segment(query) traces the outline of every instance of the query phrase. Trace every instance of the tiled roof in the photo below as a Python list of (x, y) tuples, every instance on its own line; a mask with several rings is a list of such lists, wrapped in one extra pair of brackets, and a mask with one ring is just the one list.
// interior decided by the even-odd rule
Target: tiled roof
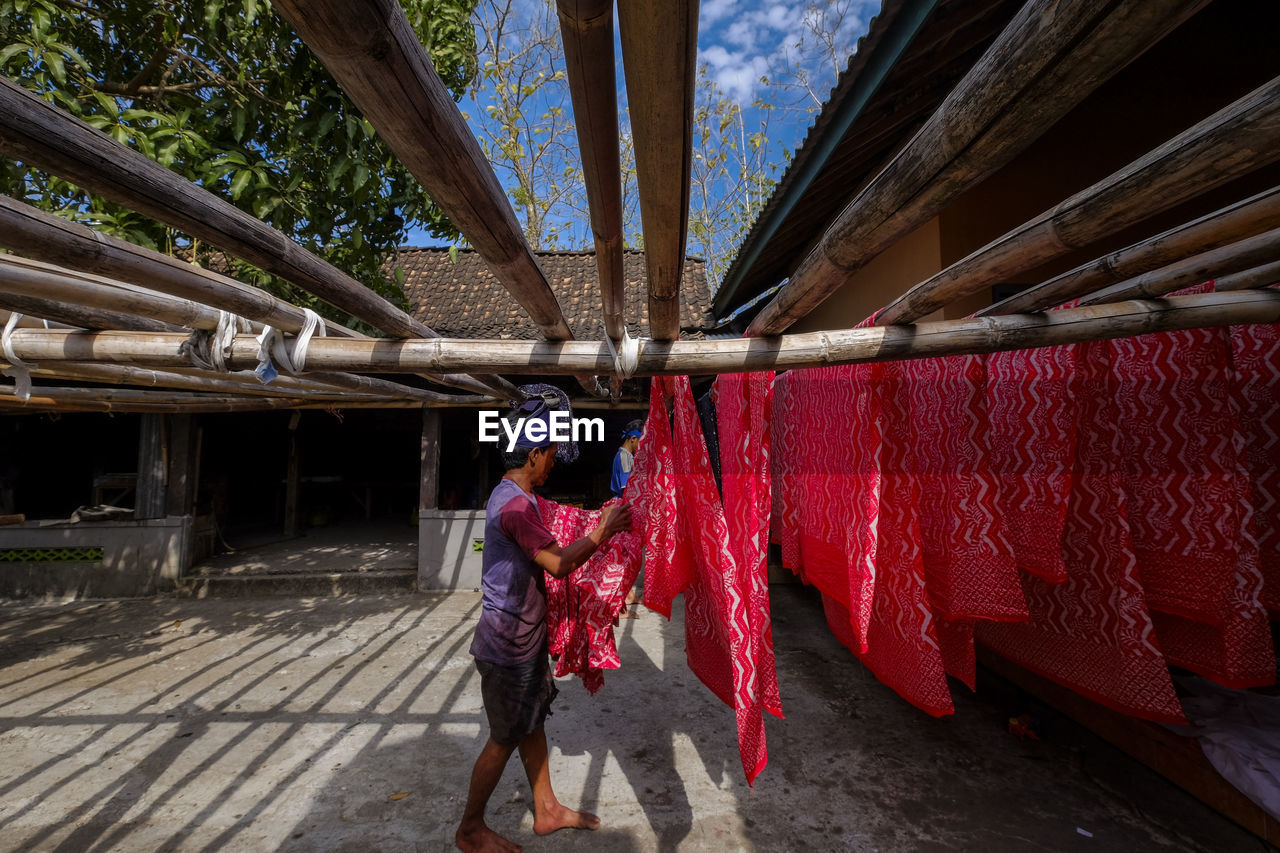
[[(409, 313), (442, 336), (454, 338), (541, 339), (538, 328), (508, 292), (499, 283), (476, 252), (458, 249), (455, 263), (448, 248), (401, 248), (394, 262), (405, 270), (404, 292), (410, 304)], [(596, 341), (603, 337), (602, 310), (594, 252), (534, 252), (576, 338)], [(709, 314), (710, 298), (702, 259), (687, 258), (681, 288), (681, 333), (698, 332), (715, 326)], [(631, 336), (648, 335), (647, 279), (643, 251), (624, 251), (625, 320)]]

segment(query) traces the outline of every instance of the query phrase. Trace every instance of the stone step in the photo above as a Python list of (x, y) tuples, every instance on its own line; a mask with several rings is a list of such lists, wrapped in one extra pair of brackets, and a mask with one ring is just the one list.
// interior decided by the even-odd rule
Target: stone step
[(211, 573), (185, 577), (177, 584), (176, 595), (185, 598), (231, 598), (269, 596), (331, 597), (416, 591), (417, 585), (417, 568), (332, 572), (253, 573), (233, 574)]

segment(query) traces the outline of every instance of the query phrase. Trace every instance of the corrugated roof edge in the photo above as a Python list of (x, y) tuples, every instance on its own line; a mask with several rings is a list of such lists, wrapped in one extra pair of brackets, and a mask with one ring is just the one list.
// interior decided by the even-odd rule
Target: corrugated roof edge
[(867, 64), (880, 46), (891, 26), (908, 6), (913, 5), (910, 0), (884, 0), (880, 12), (869, 21), (868, 32), (858, 40), (855, 49), (823, 108), (811, 125), (765, 205), (759, 212), (738, 248), (712, 301), (712, 313), (718, 318), (737, 307), (731, 304), (745, 272), (742, 261), (763, 238), (762, 234), (771, 224), (784, 200), (792, 193), (800, 175), (809, 167), (809, 160), (814, 157), (821, 141), (825, 139), (827, 130), (844, 108), (845, 102), (852, 94)]

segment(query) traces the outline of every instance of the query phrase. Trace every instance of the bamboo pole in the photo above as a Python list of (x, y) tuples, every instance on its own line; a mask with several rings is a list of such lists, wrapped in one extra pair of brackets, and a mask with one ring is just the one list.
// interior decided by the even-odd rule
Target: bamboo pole
[(90, 308), (27, 295), (8, 292), (4, 287), (2, 271), (0, 274), (0, 308), (20, 313), (29, 317), (36, 317), (83, 329), (167, 332), (181, 332), (181, 328), (172, 324), (121, 312), (98, 308)]
[(612, 0), (556, 0), (576, 128), (583, 165), (583, 174), (589, 209), (606, 334), (616, 342), (622, 341), (625, 330), (625, 306), (623, 268), (621, 174), (615, 65)]
[(143, 386), (150, 388), (235, 394), (259, 397), (290, 397), (307, 400), (367, 402), (379, 399), (412, 399), (407, 396), (370, 393), (366, 394), (345, 393), (332, 388), (279, 385), (274, 381), (269, 385), (263, 385), (253, 373), (245, 372), (223, 376), (194, 375), (168, 370), (155, 370), (120, 364), (47, 362), (30, 367), (32, 375), (45, 378), (83, 381), (106, 384)]
[[(0, 195), (0, 244), (29, 258), (58, 265), (67, 275), (67, 268), (143, 286), (152, 291), (224, 309), (239, 316), (294, 334), (300, 332), (307, 319), (303, 310), (260, 289), (151, 250), (97, 232), (85, 227)], [(493, 392), (516, 401), (524, 398), (517, 390), (499, 377), (484, 377), (484, 382), (470, 376), (426, 376), (435, 382), (487, 395)], [(328, 335), (341, 337), (364, 337), (346, 327), (326, 321)]]
[(486, 262), (492, 272), (534, 320), (548, 340), (572, 340), (572, 334), (552, 290), (529, 247), (501, 185), (411, 27), (400, 5), (392, 0), (273, 0), (273, 4), (331, 73), (348, 96)]
[(1274, 284), (1280, 282), (1280, 261), (1275, 261), (1241, 272), (1219, 278), (1215, 282), (1215, 292), (1226, 292), (1269, 287)]
[(311, 402), (282, 398), (254, 398), (193, 394), (171, 394), (163, 396), (142, 396), (156, 393), (114, 391), (103, 395), (99, 389), (41, 388), (25, 402), (15, 397), (11, 388), (0, 385), (0, 409), (15, 413), (23, 411), (47, 411), (93, 413), (167, 413), (184, 414), (251, 412), (296, 409), (416, 409), (424, 405), (415, 401)]
[(649, 333), (656, 341), (673, 341), (679, 337), (680, 286), (683, 272), (691, 182), (692, 138), (699, 0), (618, 0), (618, 17), (633, 138), (644, 241), (649, 294)]
[(0, 78), (0, 151), (27, 164), (46, 171), (244, 259), (295, 284), (390, 335), (398, 337), (432, 336), (431, 330), (398, 309), (354, 279), (313, 254), (277, 230), (55, 107), (6, 78)]
[(1205, 0), (1029, 0), (913, 138), (841, 213), (774, 298), (749, 325), (747, 335), (776, 335), (818, 306), (870, 260), (942, 211), (949, 203), (1012, 160), (1092, 92), (1202, 6)]
[(1125, 167), (1034, 218), (908, 291), (880, 313), (878, 319), (885, 323), (904, 323), (922, 317), (941, 307), (1106, 236), (1280, 159), (1280, 76), (1263, 85)]
[[(71, 324), (66, 324), (56, 321), (52, 321), (42, 318), (31, 317), (22, 312), (18, 312), (20, 316), (17, 322), (18, 328), (57, 328), (65, 330), (78, 330), (82, 328)], [(6, 324), (12, 315), (9, 310), (0, 308), (0, 326)]]
[[(95, 276), (76, 276), (54, 266), (12, 256), (0, 256), (0, 307), (51, 319), (93, 330), (182, 331), (178, 326), (211, 330), (218, 325), (218, 310), (188, 300), (154, 294), (136, 287)], [(348, 374), (307, 374), (306, 378), (320, 385), (361, 392), (437, 401), (443, 396), (393, 382)], [(128, 313), (100, 307), (117, 304)], [(46, 295), (51, 299), (33, 297), (34, 293)]]
[(1280, 228), (1278, 228), (1177, 262), (1104, 288), (1081, 299), (1079, 305), (1092, 305), (1131, 299), (1154, 298), (1225, 275), (1252, 269), (1280, 258)]
[(976, 316), (990, 316), (1043, 310), (1098, 290), (1107, 285), (1262, 232), (1280, 226), (1280, 187), (1275, 187), (1261, 193), (1092, 261), (1012, 296), (978, 312)]
[[(637, 375), (712, 374), (758, 370), (774, 370), (1014, 350), (1193, 328), (1280, 321), (1280, 291), (1252, 290), (1235, 293), (1211, 293), (1145, 301), (1132, 301), (1049, 312), (790, 335), (781, 337), (708, 341), (649, 342), (641, 350)], [(499, 370), (512, 373), (569, 375), (604, 372), (613, 362), (606, 345), (597, 343), (496, 340), (357, 340), (328, 338), (312, 341), (307, 360), (328, 369), (382, 372), (417, 372), (423, 370)], [(22, 328), (11, 335), (15, 353), (25, 361), (102, 361), (162, 367), (185, 362), (180, 335), (115, 332), (80, 333)], [(232, 345), (228, 363), (235, 367), (252, 365), (258, 346), (251, 336), (239, 336)]]

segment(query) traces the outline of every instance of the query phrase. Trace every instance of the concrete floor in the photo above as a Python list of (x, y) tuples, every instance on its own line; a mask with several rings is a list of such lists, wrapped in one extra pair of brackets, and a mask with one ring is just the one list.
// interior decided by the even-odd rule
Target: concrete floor
[[(474, 593), (321, 599), (157, 600), (47, 606), (0, 604), (0, 848), (7, 850), (270, 850), (433, 851), (450, 849), (471, 765), (484, 737), (477, 677), (467, 651), (480, 600)], [(786, 721), (768, 720), (770, 762), (752, 791), (742, 779), (732, 713), (693, 677), (683, 662), (682, 625), (645, 612), (619, 629), (623, 670), (607, 675), (604, 691), (590, 698), (576, 680), (565, 680), (549, 729), (553, 778), (562, 800), (598, 811), (605, 825), (599, 832), (534, 837), (527, 787), (514, 761), (494, 798), (489, 823), (530, 850), (857, 850), (1240, 851), (1270, 848), (1067, 721), (1046, 713), (1043, 742), (1016, 741), (1006, 730), (1009, 716), (1038, 709), (1022, 694), (986, 673), (978, 697), (956, 686), (957, 715), (936, 721), (908, 706), (875, 680), (829, 634), (812, 593), (795, 586), (774, 588), (775, 635)]]

